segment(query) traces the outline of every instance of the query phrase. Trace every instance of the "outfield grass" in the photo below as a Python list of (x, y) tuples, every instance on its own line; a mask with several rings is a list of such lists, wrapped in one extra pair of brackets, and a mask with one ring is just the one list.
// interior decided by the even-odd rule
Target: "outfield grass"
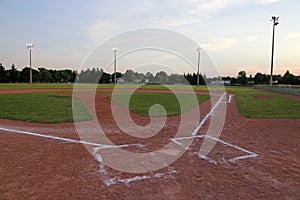
[[(182, 108), (181, 108), (177, 98), (174, 94), (170, 93), (143, 93), (135, 92), (131, 97), (129, 103), (129, 109), (134, 112), (144, 116), (173, 116), (181, 114), (190, 110), (199, 104), (209, 99), (209, 95), (196, 95), (197, 99), (196, 97), (190, 94), (177, 94), (180, 100), (181, 99)], [(112, 97), (110, 97), (114, 102), (128, 109), (128, 106), (123, 99), (127, 97), (127, 93), (120, 92), (116, 94)], [(157, 107), (152, 113), (148, 113), (151, 106), (156, 104), (161, 105), (165, 110), (161, 109), (161, 107)]]
[[(73, 88), (74, 84), (72, 83), (36, 83), (32, 84), (24, 83), (15, 83), (11, 84), (5, 83), (1, 83), (0, 86), (0, 90), (3, 89), (50, 89), (69, 88)], [(197, 90), (206, 91), (208, 87), (204, 86), (202, 86), (196, 87), (198, 86), (180, 85), (169, 85), (170, 88), (176, 90), (192, 90), (190, 89)], [(140, 89), (146, 89), (161, 90), (165, 90), (166, 88), (165, 86), (153, 84), (144, 84), (146, 85), (141, 85)], [(117, 86), (118, 88), (131, 89), (136, 87), (138, 85), (134, 84), (118, 84)], [(112, 89), (116, 86), (113, 84), (98, 84), (97, 88), (102, 89), (100, 88), (107, 89)], [(76, 84), (76, 87), (83, 88), (94, 88), (96, 84)]]
[[(232, 92), (236, 94), (235, 98), (236, 100), (238, 109), (241, 116), (252, 118), (300, 118), (300, 102), (295, 100), (289, 99), (275, 94), (271, 94), (266, 92), (262, 92), (248, 87), (228, 87), (225, 89), (229, 92)], [(265, 97), (263, 98), (256, 98), (258, 97)]]
[[(23, 93), (21, 94), (4, 94), (0, 95), (0, 101), (1, 105), (0, 110), (0, 118), (33, 122), (48, 123), (70, 122), (74, 121), (72, 111), (72, 96), (57, 96), (57, 94), (51, 93)], [(91, 116), (89, 112), (79, 99), (74, 99), (76, 110), (79, 114), (75, 121), (91, 120)]]
[[(242, 116), (253, 118), (300, 118), (300, 105), (299, 101), (291, 100), (274, 94), (270, 94), (265, 92), (261, 92), (250, 87), (226, 87), (226, 91), (231, 92), (236, 94), (236, 97), (235, 97), (240, 114)], [(36, 83), (32, 84), (0, 84), (0, 89), (22, 89), (39, 88), (43, 89), (50, 88), (72, 88), (74, 84), (39, 84)], [(23, 102), (28, 103), (28, 100), (25, 98), (26, 94), (20, 94), (19, 98), (10, 99), (9, 104), (1, 94), (0, 103), (2, 105), (13, 105), (8, 108), (12, 109), (3, 113), (7, 106), (2, 106), (0, 110), (0, 117), (5, 118), (14, 119), (18, 118), (14, 114), (8, 115), (6, 114), (15, 110), (15, 104), (20, 106)], [(135, 102), (142, 101), (141, 108), (135, 108), (136, 106), (131, 105), (135, 111), (144, 115), (148, 114), (149, 105), (144, 105), (147, 101), (136, 93), (132, 101), (133, 105)], [(171, 106), (167, 114), (168, 116), (180, 114), (178, 110), (178, 102), (171, 100), (170, 105), (166, 105), (167, 107), (171, 105), (176, 105), (174, 110)], [(152, 85), (144, 85), (139, 88), (143, 89), (162, 90), (168, 89), (166, 87), (159, 85)], [(172, 85), (171, 88), (175, 90), (190, 90), (190, 86), (180, 85)], [(112, 84), (102, 84), (97, 86), (99, 89), (106, 88), (112, 89), (116, 86)], [(195, 90), (207, 91), (207, 87), (203, 86), (198, 87), (196, 86), (191, 87)], [(117, 88), (133, 88), (137, 85), (123, 85), (119, 84)], [(84, 88), (95, 87), (92, 84), (80, 84), (80, 87)], [(66, 108), (61, 107), (61, 111), (68, 110), (71, 104), (71, 100)], [(187, 109), (196, 105), (189, 105), (188, 101), (185, 102)], [(268, 96), (271, 98), (256, 98), (253, 96)], [(169, 99), (174, 97), (166, 95), (166, 96), (160, 98)], [(152, 99), (148, 95), (144, 93), (145, 99)], [(31, 99), (34, 105), (39, 105), (39, 103), (34, 103), (36, 99)], [(98, 91), (102, 93), (104, 92), (111, 93), (111, 91), (102, 91)], [(45, 96), (44, 97), (43, 102), (48, 102)], [(154, 99), (150, 103), (150, 104), (154, 102), (160, 100)], [(22, 119), (19, 116), (19, 120), (25, 120), (26, 116)], [(72, 121), (70, 118), (65, 121)], [(219, 90), (219, 86), (214, 89)], [(43, 121), (41, 116), (39, 121)], [(51, 120), (49, 121), (54, 122), (56, 120)], [(39, 107), (43, 110), (43, 106)], [(47, 119), (46, 122), (50, 120)]]
[(1, 83), (0, 85), (0, 89), (47, 89), (54, 88), (52, 89), (59, 88), (73, 88), (73, 84), (63, 83), (36, 83), (32, 84), (24, 83), (12, 83), (14, 84)]

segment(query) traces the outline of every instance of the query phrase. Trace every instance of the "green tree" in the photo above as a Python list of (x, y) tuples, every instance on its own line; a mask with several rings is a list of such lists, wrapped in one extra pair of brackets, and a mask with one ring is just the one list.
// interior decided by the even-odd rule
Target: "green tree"
[(133, 70), (130, 69), (126, 70), (126, 71), (122, 77), (123, 78), (125, 82), (131, 83), (135, 81), (136, 80), (136, 76)]
[(263, 74), (259, 72), (254, 76), (254, 83), (257, 84), (266, 84), (269, 80), (266, 79), (268, 78), (266, 74)]
[(14, 64), (12, 64), (11, 69), (9, 71), (9, 76), (10, 82), (14, 83), (18, 81), (19, 77), (19, 72), (16, 68)]
[(168, 81), (168, 76), (166, 72), (162, 71), (158, 72), (157, 72), (155, 76), (155, 81), (158, 83), (167, 83)]
[(237, 83), (242, 84), (247, 84), (247, 80), (246, 73), (245, 71), (240, 71), (238, 74), (237, 79)]
[(3, 67), (2, 63), (0, 63), (0, 83), (3, 83), (7, 82), (6, 72), (4, 66)]
[(155, 80), (154, 76), (151, 72), (147, 72), (145, 76), (146, 80), (147, 78), (149, 82), (154, 82)]
[(283, 77), (283, 83), (286, 84), (298, 84), (296, 83), (297, 81), (294, 75), (289, 72), (289, 70), (287, 70)]
[(38, 68), (38, 69), (40, 72), (40, 81), (43, 82), (47, 83), (52, 82), (52, 75), (47, 69), (43, 68)]

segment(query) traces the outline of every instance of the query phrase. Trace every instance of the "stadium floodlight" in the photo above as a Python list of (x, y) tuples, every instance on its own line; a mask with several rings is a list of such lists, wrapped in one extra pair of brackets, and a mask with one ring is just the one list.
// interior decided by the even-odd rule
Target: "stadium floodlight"
[(32, 63), (31, 52), (34, 46), (34, 44), (33, 43), (30, 43), (26, 44), (26, 45), (29, 50), (29, 58), (30, 72), (30, 84), (32, 84)]
[(203, 48), (199, 47), (195, 50), (198, 52), (198, 56), (197, 69), (197, 86), (199, 86), (199, 74), (200, 60), (200, 53), (202, 49), (203, 51)]
[(270, 81), (270, 85), (274, 84), (273, 83), (273, 67), (274, 51), (274, 44), (275, 30), (275, 26), (279, 24), (278, 19), (279, 21), (279, 17), (273, 16), (272, 15), (271, 20), (273, 23), (273, 28), (272, 41), (272, 45), (271, 60), (271, 66)]
[(112, 50), (114, 53), (114, 84), (116, 84), (117, 83), (116, 78), (116, 70), (117, 66), (116, 53), (117, 55), (118, 48), (112, 48)]

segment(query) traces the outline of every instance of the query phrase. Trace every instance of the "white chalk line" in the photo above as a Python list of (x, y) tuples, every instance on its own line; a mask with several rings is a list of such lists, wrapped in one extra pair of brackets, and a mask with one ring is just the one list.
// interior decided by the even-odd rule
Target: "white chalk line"
[(0, 127), (0, 131), (10, 132), (10, 133), (27, 135), (32, 136), (40, 137), (44, 138), (57, 140), (66, 142), (71, 143), (82, 144), (86, 145), (95, 146), (98, 148), (102, 149), (119, 148), (125, 147), (132, 146), (132, 145), (139, 146), (139, 144), (133, 144), (115, 145), (101, 144), (97, 143), (80, 140), (76, 140), (68, 138), (66, 138), (50, 135), (40, 134), (27, 131), (23, 131), (19, 130), (11, 129)]
[[(95, 148), (93, 148), (93, 154), (94, 156), (100, 164), (99, 167), (99, 172), (107, 177), (102, 181), (108, 186), (109, 186), (118, 182), (128, 184), (132, 182), (146, 179), (153, 178), (149, 176), (136, 176), (131, 178), (123, 179), (122, 179), (118, 177), (111, 178), (108, 176), (108, 172), (106, 171), (105, 166), (103, 163), (103, 160), (101, 155), (96, 152), (99, 150), (121, 148), (132, 146), (136, 146), (143, 147), (143, 145), (139, 144), (134, 144), (112, 145), (102, 144), (78, 140), (70, 139), (51, 135), (47, 135), (35, 133), (27, 131), (23, 131), (19, 130), (11, 129), (0, 127), (0, 131), (8, 132), (11, 133), (16, 134), (20, 134), (38, 137), (62, 141), (70, 143), (81, 144), (93, 146), (95, 146)], [(165, 175), (166, 174), (161, 173), (157, 173), (152, 177), (159, 178)], [(169, 171), (168, 174), (176, 173), (176, 171)]]
[(232, 100), (232, 98), (236, 95), (233, 94), (228, 95), (228, 98), (224, 99), (221, 103), (228, 104), (230, 104)]
[(121, 178), (117, 176), (116, 176), (112, 178), (104, 179), (103, 182), (104, 183), (109, 187), (110, 186), (118, 183), (123, 183), (127, 185), (128, 185), (132, 182), (140, 181), (148, 179), (157, 178), (161, 178), (166, 176), (169, 175), (171, 176), (176, 173), (176, 170), (169, 170), (169, 168), (167, 173), (155, 173), (154, 175), (150, 176), (144, 175), (136, 176), (129, 178)]
[[(123, 179), (120, 178), (116, 176), (114, 177), (110, 177), (105, 169), (105, 166), (101, 155), (97, 153), (102, 147), (97, 147), (93, 149), (93, 153), (94, 157), (98, 160), (99, 164), (99, 172), (103, 175), (101, 176), (105, 177), (103, 181), (108, 187), (115, 184), (119, 182), (124, 183), (127, 185), (132, 182), (144, 180), (152, 178), (160, 178), (166, 175), (163, 173), (157, 173), (151, 177), (151, 176), (142, 175), (140, 176), (135, 176), (131, 178)], [(197, 133), (202, 127), (209, 118), (214, 112), (217, 106), (221, 103), (222, 99), (226, 96), (226, 92), (222, 94), (217, 102), (210, 111), (198, 125), (192, 133), (192, 135), (196, 135)], [(175, 169), (170, 171), (168, 168), (168, 174), (170, 175), (176, 173)], [(179, 144), (177, 145), (183, 146), (178, 142), (174, 139), (170, 139), (172, 140), (172, 142)]]
[(225, 95), (226, 97), (226, 92), (224, 92), (222, 96), (221, 94), (221, 96), (217, 102), (211, 109), (207, 115), (202, 119), (198, 125), (194, 130), (192, 133), (193, 136), (195, 136), (205, 123), (213, 114), (216, 108), (221, 102), (224, 97)]
[(230, 96), (229, 94), (228, 102), (226, 103), (230, 104), (234, 95), (235, 94), (231, 94)]
[[(247, 154), (247, 155), (240, 156), (230, 159), (229, 158), (229, 162), (233, 163), (242, 159), (251, 158), (257, 157), (259, 155), (255, 153), (242, 148), (224, 141), (214, 137), (207, 135), (197, 135), (198, 132), (209, 118), (212, 116), (215, 110), (220, 103), (222, 103), (222, 101), (224, 97), (228, 93), (224, 92), (223, 96), (222, 94), (221, 96), (217, 102), (209, 112), (198, 125), (192, 133), (192, 136), (189, 136), (177, 138), (171, 138), (170, 140), (174, 143), (186, 149), (190, 148), (188, 147), (186, 147), (181, 143), (177, 140), (191, 139), (198, 138), (204, 138), (206, 137), (210, 139), (214, 140), (223, 144), (234, 148), (243, 152)], [(199, 157), (208, 161), (208, 162), (216, 164), (216, 161), (211, 158), (207, 157), (206, 155), (202, 155), (198, 154)], [(230, 94), (227, 102), (225, 103), (231, 103), (232, 99), (234, 96), (234, 94)]]
[[(85, 141), (59, 137), (51, 135), (47, 135), (30, 132), (11, 129), (3, 128), (0, 127), (0, 130), (4, 131), (9, 132), (28, 135), (33, 136), (45, 138), (57, 140), (66, 142), (73, 143), (88, 145), (95, 146), (95, 148), (93, 148), (93, 154), (94, 156), (100, 164), (99, 167), (99, 172), (105, 176), (107, 177), (102, 181), (108, 186), (115, 184), (118, 182), (124, 183), (127, 185), (132, 182), (137, 181), (144, 180), (152, 178), (160, 178), (166, 175), (167, 174), (161, 173), (156, 173), (152, 176), (145, 176), (147, 175), (139, 176), (135, 176), (131, 178), (123, 179), (120, 178), (116, 176), (112, 178), (110, 178), (103, 162), (102, 156), (97, 153), (98, 150), (118, 148), (126, 147), (134, 145), (137, 146), (141, 147), (142, 145), (138, 144), (134, 144), (112, 145), (102, 144)], [(198, 125), (194, 131), (193, 130), (192, 135), (196, 135), (197, 133), (198, 132), (213, 113), (217, 106), (219, 105), (226, 94), (226, 91), (220, 98), (210, 111)], [(168, 170), (167, 175), (171, 175), (176, 173), (176, 170), (168, 168)], [(176, 139), (185, 139), (183, 138), (171, 138), (172, 142), (177, 143), (177, 144), (182, 146), (182, 144), (181, 143), (176, 141)], [(242, 157), (246, 157), (244, 156), (240, 156), (233, 159), (239, 159)], [(229, 103), (230, 103), (232, 96), (231, 94), (229, 97)], [(213, 160), (207, 157), (212, 162), (214, 161)]]
[[(195, 136), (189, 136), (185, 137), (175, 138), (169, 139), (176, 144), (181, 146), (185, 148), (188, 148), (181, 143), (177, 140), (182, 140), (200, 138), (208, 138), (214, 140), (223, 144), (234, 148), (247, 154), (247, 155), (240, 156), (232, 158), (228, 160), (229, 162), (234, 163), (238, 161), (243, 159), (250, 158), (258, 157), (258, 154), (240, 147), (236, 145), (231, 144), (225, 141), (218, 138), (213, 137), (208, 135), (199, 135)], [(199, 157), (208, 161), (215, 164), (216, 162), (215, 160), (205, 155), (198, 154)]]
[[(115, 184), (119, 183), (123, 183), (127, 185), (128, 185), (132, 182), (140, 181), (153, 178), (159, 178), (163, 177), (167, 175), (172, 175), (176, 173), (176, 172), (177, 171), (170, 167), (168, 167), (168, 172), (166, 173), (156, 173), (152, 176), (140, 175), (142, 176), (136, 176), (128, 178), (121, 178), (117, 176), (111, 177), (105, 168), (105, 165), (102, 157), (101, 154), (97, 153), (98, 151), (99, 150), (106, 149), (102, 147), (97, 147), (93, 149), (93, 153), (94, 157), (98, 160), (99, 164), (99, 168), (98, 172), (101, 174), (103, 179), (102, 180), (104, 184), (108, 187)], [(127, 147), (131, 145), (129, 145), (121, 145), (117, 147), (115, 148)], [(138, 145), (139, 147), (143, 147), (143, 145)]]
[[(107, 186), (113, 185), (119, 182), (124, 183), (127, 185), (131, 182), (135, 181), (139, 181), (148, 179), (153, 178), (159, 178), (164, 176), (166, 174), (161, 173), (157, 173), (153, 176), (146, 176), (146, 175), (131, 177), (133, 178), (122, 179), (116, 176), (114, 177), (110, 177), (105, 169), (105, 166), (102, 157), (98, 152), (98, 150), (102, 149), (102, 147), (98, 147), (93, 149), (93, 153), (94, 157), (98, 160), (99, 164), (99, 172), (105, 177), (103, 181)], [(224, 97), (225, 95), (226, 97), (226, 92), (222, 94), (217, 102), (210, 111), (198, 125), (192, 133), (192, 135), (196, 135), (197, 133), (202, 127), (209, 118), (214, 112), (216, 108), (221, 102)], [(182, 146), (181, 143), (171, 139), (173, 141), (172, 142), (176, 143), (181, 146)], [(176, 171), (174, 170), (170, 172), (167, 173), (169, 174), (176, 173)]]

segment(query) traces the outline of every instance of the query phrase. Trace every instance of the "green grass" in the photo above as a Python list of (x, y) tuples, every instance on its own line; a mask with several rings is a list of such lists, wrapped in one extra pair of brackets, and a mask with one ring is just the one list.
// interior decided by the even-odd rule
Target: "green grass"
[[(227, 91), (235, 93), (236, 95), (235, 97), (240, 115), (245, 117), (252, 118), (300, 118), (300, 102), (298, 101), (279, 96), (279, 95), (262, 92), (248, 87), (227, 87)], [(255, 98), (255, 96), (265, 96), (270, 98)]]
[[(68, 88), (72, 89), (74, 85), (72, 82), (71, 84), (65, 83), (35, 83), (31, 85), (27, 83), (12, 83), (14, 84), (6, 83), (1, 83), (0, 86), (0, 90), (3, 89), (51, 89)], [(202, 86), (196, 87), (198, 86), (178, 85), (169, 85), (170, 88), (176, 90), (191, 90), (192, 87), (195, 90), (207, 90), (207, 86)], [(167, 88), (161, 85), (149, 84), (144, 84), (146, 85), (141, 85), (140, 89), (166, 90), (165, 89)], [(118, 84), (117, 88), (121, 88), (128, 89), (134, 88), (138, 85), (134, 84)], [(98, 84), (97, 88), (102, 89), (100, 88), (107, 89), (112, 89), (116, 86), (113, 84)], [(83, 88), (94, 88), (96, 84), (76, 84), (76, 87)]]
[[(72, 96), (58, 96), (53, 93), (22, 93), (20, 94), (4, 94), (0, 95), (0, 118), (33, 122), (45, 123), (49, 123), (70, 122), (74, 121), (72, 111)], [(89, 112), (79, 99), (74, 100), (76, 111), (79, 113), (75, 121), (91, 120), (91, 116)]]
[(35, 83), (31, 85), (32, 84), (24, 83), (12, 83), (14, 84), (6, 83), (1, 83), (0, 86), (0, 90), (3, 89), (42, 89), (59, 88), (73, 88), (73, 84), (63, 83)]
[[(236, 94), (236, 101), (241, 116), (253, 118), (300, 118), (300, 105), (299, 101), (292, 100), (274, 94), (270, 94), (265, 92), (261, 92), (250, 87), (226, 87), (226, 91), (231, 92)], [(36, 96), (33, 94), (20, 94), (19, 98), (15, 99), (15, 98), (5, 101), (5, 95), (0, 95), (0, 101), (1, 105), (5, 105), (0, 107), (0, 117), (4, 118), (15, 119), (18, 114), (17, 106), (23, 107), (22, 103), (27, 104), (32, 101), (37, 107), (34, 109), (40, 109), (44, 111), (47, 106), (50, 111), (45, 112), (51, 112), (51, 101), (55, 102), (54, 99), (62, 97), (54, 97), (55, 95), (42, 96), (45, 103), (43, 105), (39, 105), (39, 103), (35, 103), (35, 99), (28, 100), (24, 97), (29, 96)], [(131, 103), (136, 105), (130, 105), (130, 109), (143, 115), (148, 115), (149, 106), (156, 102), (160, 103), (160, 97), (168, 101), (167, 105), (161, 104), (166, 107), (168, 116), (180, 114), (180, 110), (178, 108), (178, 103), (171, 94), (158, 94), (159, 98), (155, 99), (150, 93), (144, 93), (147, 99), (139, 96), (136, 92), (132, 99)], [(50, 88), (72, 88), (74, 84), (41, 84), (36, 83), (32, 84), (0, 84), (0, 89), (22, 89), (39, 88), (43, 89)], [(160, 85), (148, 85), (143, 85), (139, 88), (141, 89), (164, 90), (168, 88)], [(56, 122), (56, 120), (43, 119), (40, 117), (30, 116), (27, 120), (25, 115), (22, 119), (18, 118), (18, 120), (23, 120), (28, 121), (33, 120), (36, 118), (41, 118), (37, 121), (46, 122)], [(101, 88), (113, 89), (115, 86), (112, 84), (102, 84), (97, 87), (99, 88), (98, 93), (112, 93), (109, 91), (101, 91)], [(190, 86), (180, 85), (172, 85), (171, 88), (175, 90), (190, 90)], [(71, 99), (66, 108), (60, 108), (60, 112), (67, 111), (69, 118), (65, 118), (64, 121), (72, 121), (70, 118), (70, 109), (67, 107), (71, 105)], [(198, 87), (193, 86), (191, 87), (195, 90), (207, 91), (207, 87), (203, 86)], [(188, 99), (184, 104), (184, 111), (196, 105), (190, 105)], [(133, 88), (137, 85), (123, 85), (119, 84), (118, 88)], [(84, 88), (95, 87), (92, 84), (81, 84), (78, 86)], [(270, 96), (270, 98), (261, 99), (259, 98), (254, 98), (253, 95), (262, 96)], [(221, 87), (210, 87), (215, 90), (219, 90)], [(6, 108), (11, 109), (3, 113)], [(56, 107), (60, 105), (52, 105)], [(40, 95), (37, 92), (36, 95)], [(12, 113), (9, 115), (6, 113)]]
[[(192, 90), (207, 91), (207, 87), (206, 86), (202, 86), (196, 87), (198, 86), (184, 85), (169, 85), (167, 86), (171, 89), (178, 90)], [(166, 87), (161, 85), (156, 85), (147, 84), (143, 85), (140, 89), (147, 89), (162, 90), (169, 89), (167, 88)]]
[[(173, 116), (181, 114), (190, 110), (200, 103), (204, 102), (205, 100), (209, 99), (209, 95), (196, 95), (197, 98), (195, 98), (195, 95), (187, 94), (178, 94), (178, 98), (174, 94), (170, 93), (145, 93), (135, 92), (131, 97), (129, 103), (129, 109), (134, 112), (144, 116)], [(110, 99), (116, 103), (124, 107), (128, 108), (124, 99), (127, 97), (128, 93), (120, 92), (115, 94)], [(160, 107), (155, 107), (150, 114), (149, 110), (151, 106), (156, 104), (161, 105), (166, 111), (166, 112)], [(182, 108), (180, 105), (177, 99), (179, 99), (182, 101)]]

